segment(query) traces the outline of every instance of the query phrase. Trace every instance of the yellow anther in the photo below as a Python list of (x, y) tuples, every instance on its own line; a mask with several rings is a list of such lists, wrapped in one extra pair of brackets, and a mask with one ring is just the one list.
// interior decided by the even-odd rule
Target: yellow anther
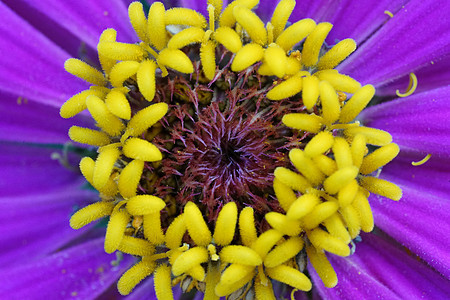
[(268, 276), (278, 281), (303, 291), (307, 291), (311, 290), (312, 286), (311, 282), (308, 277), (296, 269), (285, 265), (280, 265), (273, 268), (267, 268), (266, 272)]
[(186, 271), (186, 274), (198, 281), (203, 282), (205, 279), (206, 274), (204, 268), (200, 265), (195, 265), (195, 266), (190, 269), (191, 270)]
[(84, 80), (95, 85), (105, 86), (107, 82), (105, 78), (101, 72), (93, 67), (82, 61), (74, 58), (71, 58), (65, 61), (64, 66), (65, 70), (71, 74)]
[(273, 228), (286, 235), (293, 236), (299, 235), (301, 231), (300, 223), (298, 220), (294, 220), (289, 218), (285, 215), (280, 213), (274, 212), (270, 212), (265, 215), (265, 218), (267, 221), (271, 226)]
[(391, 143), (376, 150), (364, 158), (361, 166), (360, 171), (363, 174), (369, 174), (393, 160), (398, 154), (400, 150), (397, 144)]
[(357, 191), (358, 193), (359, 186), (356, 180), (352, 180), (352, 181), (341, 189), (339, 190), (338, 195), (338, 199), (340, 207), (345, 207), (351, 204), (355, 198)]
[(329, 125), (333, 123), (338, 120), (340, 113), (340, 105), (339, 101), (338, 96), (335, 90), (331, 85), (331, 84), (325, 81), (319, 82), (319, 93), (322, 106), (322, 115), (325, 122)]
[(338, 282), (337, 276), (333, 268), (325, 255), (322, 250), (316, 250), (312, 245), (307, 248), (307, 255), (312, 265), (323, 282), (326, 287), (331, 288), (336, 286)]
[(359, 235), (361, 227), (359, 218), (358, 213), (355, 208), (351, 205), (339, 209), (343, 218), (348, 229), (348, 231), (352, 239), (353, 239), (358, 235)]
[(344, 138), (338, 137), (336, 138), (335, 139), (334, 144), (332, 148), (333, 150), (334, 156), (338, 169), (343, 169), (341, 168), (349, 167), (353, 165), (352, 159), (352, 155), (349, 144), (347, 142)]
[(63, 118), (71, 118), (87, 108), (86, 101), (87, 97), (93, 95), (101, 98), (105, 96), (104, 92), (97, 90), (89, 89), (76, 94), (70, 98), (61, 106), (60, 111), (60, 116)]
[(295, 74), (297, 75), (292, 76), (288, 79), (273, 87), (267, 94), (267, 98), (271, 100), (281, 100), (295, 95), (301, 91), (302, 90), (302, 86), (303, 80), (301, 75), (299, 74)]
[(125, 81), (129, 78), (136, 74), (138, 69), (140, 65), (138, 62), (134, 61), (123, 61), (114, 65), (111, 70), (110, 73), (109, 79), (111, 83), (114, 87), (122, 87), (124, 82)]
[(393, 13), (388, 10), (385, 10), (384, 13), (386, 14), (391, 18), (393, 18), (394, 14), (393, 16)]
[(275, 178), (276, 178), (281, 182), (296, 191), (305, 192), (306, 190), (307, 189), (311, 187), (310, 183), (303, 176), (283, 167), (277, 167), (274, 172)]
[(194, 69), (191, 61), (185, 53), (180, 50), (174, 49), (170, 49), (166, 48), (160, 52), (157, 60), (159, 65), (166, 66), (182, 73), (188, 74), (193, 73)]
[(270, 69), (277, 77), (282, 78), (285, 74), (286, 72), (287, 58), (284, 50), (276, 44), (272, 43), (268, 47), (265, 51), (264, 56), (264, 60)]
[(303, 78), (303, 87), (302, 96), (303, 102), (307, 109), (311, 109), (316, 105), (319, 95), (319, 81), (317, 77), (315, 76), (308, 76)]
[(359, 169), (353, 166), (349, 167), (348, 167), (341, 169), (340, 169), (327, 178), (324, 182), (324, 187), (326, 191), (330, 194), (337, 194), (339, 190), (346, 186), (348, 184), (354, 179), (355, 179), (359, 171)]
[(339, 121), (342, 123), (348, 123), (355, 119), (358, 115), (367, 105), (375, 94), (375, 88), (371, 85), (365, 85), (354, 93), (354, 94), (346, 103), (342, 109)]
[(136, 216), (141, 215), (153, 214), (158, 213), (166, 206), (165, 202), (161, 199), (155, 196), (149, 195), (139, 195), (133, 197), (128, 200), (126, 207), (129, 213)]
[(202, 214), (197, 205), (192, 202), (188, 202), (185, 206), (184, 210), (185, 218), (185, 222), (190, 236), (195, 243), (200, 246), (207, 246), (211, 242), (212, 238), (211, 233), (206, 223), (203, 218)]
[(339, 239), (345, 243), (346, 244), (350, 243), (351, 239), (351, 237), (344, 224), (338, 213), (335, 213), (324, 221), (323, 223), (330, 234), (331, 235)]
[(202, 28), (206, 28), (207, 23), (205, 17), (194, 10), (186, 8), (181, 7), (179, 8), (171, 8), (165, 12), (164, 20), (166, 25), (178, 25), (198, 27)]
[[(112, 67), (116, 64), (116, 60), (112, 59), (109, 58), (99, 54), (99, 58), (102, 68), (104, 71), (104, 73), (108, 75), (110, 72)], [(116, 41), (117, 33), (114, 29), (110, 28), (109, 28), (105, 30), (104, 30), (101, 35), (99, 39), (99, 42), (114, 42)]]
[(341, 256), (346, 256), (350, 255), (350, 249), (345, 242), (333, 236), (321, 229), (317, 228), (307, 233), (308, 238), (314, 246), (318, 249), (322, 249), (328, 252)]
[(332, 70), (323, 70), (325, 71), (318, 72), (317, 76), (321, 80), (329, 82), (333, 88), (337, 91), (339, 91), (347, 93), (354, 93), (359, 89), (361, 88), (361, 84), (357, 81), (349, 76), (341, 74), (334, 72), (328, 72)]
[(179, 32), (172, 37), (169, 41), (167, 45), (168, 48), (175, 49), (180, 49), (192, 43), (200, 43), (203, 39), (204, 34), (205, 36), (205, 32), (203, 29), (196, 27), (189, 27)]
[(141, 110), (134, 115), (131, 119), (127, 126), (126, 131), (130, 136), (138, 136), (145, 132), (148, 128), (152, 126), (157, 122), (167, 113), (168, 109), (168, 105), (165, 103), (158, 103), (149, 106)]
[(257, 239), (251, 246), (251, 248), (257, 252), (262, 259), (266, 259), (265, 258), (268, 253), (278, 241), (282, 238), (283, 234), (277, 230), (273, 229), (269, 229), (260, 235)]
[[(91, 185), (94, 185), (93, 180), (94, 173), (95, 163), (90, 157), (84, 157), (80, 162), (80, 170), (83, 175), (86, 179)], [(117, 188), (116, 183), (111, 179), (113, 178), (109, 178), (107, 182), (104, 186), (99, 189), (98, 188), (99, 192), (107, 196), (111, 197), (117, 194)]]
[(238, 5), (233, 10), (234, 17), (235, 17), (237, 22), (245, 29), (247, 33), (250, 37), (253, 42), (264, 46), (267, 42), (267, 32), (265, 28), (264, 24), (258, 16), (248, 8)]
[(313, 158), (314, 162), (321, 171), (323, 173), (328, 176), (332, 174), (337, 170), (337, 166), (335, 161), (329, 157), (324, 155), (320, 155)]
[(292, 237), (275, 247), (273, 250), (268, 253), (264, 261), (264, 265), (269, 268), (275, 267), (283, 263), (296, 256), (302, 249), (304, 245), (303, 239), (300, 237)]
[(143, 59), (146, 55), (145, 50), (141, 46), (134, 44), (130, 44), (110, 41), (103, 41), (98, 43), (97, 47), (99, 54), (112, 59), (124, 61), (139, 61)]
[(130, 219), (130, 215), (125, 211), (119, 211), (112, 214), (108, 223), (108, 224), (105, 236), (104, 249), (106, 253), (111, 253), (116, 251), (121, 242), (124, 235), (125, 229)]
[(151, 6), (149, 10), (148, 17), (148, 27), (147, 31), (149, 39), (152, 45), (158, 50), (162, 50), (166, 46), (167, 42), (167, 38), (165, 18), (165, 8), (163, 3), (159, 2), (154, 2)]
[(228, 27), (219, 27), (214, 34), (214, 38), (217, 42), (221, 44), (230, 51), (234, 53), (237, 53), (242, 47), (242, 42), (240, 36), (232, 29)]
[(272, 17), (270, 21), (273, 27), (273, 39), (277, 39), (280, 34), (282, 33), (286, 26), (288, 20), (294, 8), (296, 3), (295, 0), (281, 0), (276, 7), (273, 13)]
[(174, 298), (173, 294), (172, 289), (171, 270), (170, 267), (164, 264), (162, 264), (155, 270), (154, 275), (154, 279), (155, 291), (157, 299), (166, 300), (173, 300)]
[(236, 20), (233, 13), (234, 8), (237, 4), (238, 5), (251, 9), (256, 6), (259, 2), (259, 0), (238, 0), (230, 3), (224, 10), (220, 16), (219, 23), (221, 28), (222, 27), (233, 27), (235, 24)]
[(71, 228), (75, 229), (79, 229), (97, 220), (106, 216), (110, 215), (114, 207), (114, 202), (105, 202), (97, 202), (89, 205), (77, 211), (70, 219), (70, 224)]
[(363, 177), (360, 181), (361, 185), (369, 191), (376, 194), (380, 195), (393, 200), (398, 201), (402, 196), (402, 190), (395, 184), (385, 180), (379, 178), (371, 177)]
[(373, 128), (361, 126), (359, 127), (351, 127), (347, 128), (344, 130), (344, 134), (349, 137), (354, 137), (359, 134), (363, 135), (366, 139), (366, 143), (369, 144), (379, 146), (383, 146), (388, 144), (392, 142), (392, 137), (388, 132), (381, 130)]
[(122, 119), (129, 120), (131, 117), (131, 108), (129, 103), (127, 99), (124, 94), (121, 91), (113, 90), (106, 96), (105, 103), (109, 111), (116, 116)]
[(165, 235), (166, 239), (165, 243), (168, 248), (171, 249), (175, 249), (179, 247), (181, 245), (183, 237), (187, 229), (184, 218), (183, 214), (177, 217), (172, 221), (167, 230)]
[(283, 183), (278, 179), (275, 176), (273, 183), (273, 188), (278, 201), (279, 202), (281, 207), (286, 211), (288, 211), (291, 205), (297, 198), (297, 197), (291, 188)]
[(115, 136), (119, 135), (124, 128), (124, 124), (122, 123), (120, 119), (113, 115), (108, 109), (105, 103), (101, 99), (96, 96), (91, 95), (87, 97), (86, 102), (87, 107), (92, 116), (97, 123), (96, 125), (102, 129), (111, 136)]
[(231, 245), (223, 248), (219, 254), (221, 261), (228, 263), (233, 263), (252, 266), (257, 266), (262, 264), (262, 260), (258, 253), (249, 247), (237, 245)]
[(148, 256), (153, 254), (155, 250), (154, 246), (146, 240), (129, 236), (123, 236), (122, 240), (119, 246), (118, 245), (118, 250), (125, 253), (138, 256)]
[(211, 261), (218, 261), (219, 259), (219, 255), (217, 255), (217, 250), (215, 246), (216, 245), (210, 244), (209, 244), (207, 248)]
[(430, 159), (432, 155), (431, 154), (427, 154), (422, 160), (416, 162), (412, 162), (410, 163), (414, 166), (419, 166), (424, 164)]
[(155, 83), (155, 73), (157, 66), (155, 62), (151, 60), (144, 60), (140, 65), (137, 71), (137, 82), (139, 90), (144, 97), (147, 101), (152, 101), (155, 95), (156, 84)]
[(240, 235), (243, 245), (248, 246), (249, 246), (257, 239), (257, 235), (255, 225), (253, 208), (249, 207), (245, 207), (240, 213), (239, 218), (239, 225)]
[[(122, 295), (127, 295), (131, 293), (135, 286), (148, 276), (152, 274), (156, 267), (156, 263), (152, 260), (146, 259), (144, 258), (143, 260), (132, 267), (123, 274), (119, 280), (117, 284), (118, 291)], [(165, 293), (171, 293), (171, 287)]]
[(220, 297), (228, 295), (242, 287), (250, 281), (254, 276), (254, 266), (247, 266), (236, 264), (231, 264), (222, 274), (219, 283), (216, 285), (215, 290), (216, 295)]
[[(291, 54), (292, 55), (288, 56), (286, 63), (286, 75), (294, 75), (298, 73), (300, 71), (301, 67), (300, 59)], [(304, 83), (303, 82), (303, 87), (305, 87)]]
[(330, 149), (333, 145), (334, 141), (333, 135), (329, 132), (328, 131), (324, 131), (319, 133), (310, 140), (307, 144), (304, 150), (304, 152), (308, 157), (312, 158), (324, 153)]
[[(254, 299), (274, 300), (276, 300), (274, 292), (273, 287), (270, 281), (266, 280), (267, 281), (263, 283), (262, 280), (255, 280), (254, 285), (255, 294), (256, 298)], [(265, 285), (264, 283), (268, 282)]]
[(307, 157), (303, 151), (299, 149), (292, 149), (289, 153), (289, 157), (292, 163), (296, 168), (299, 171), (304, 175), (313, 186), (316, 186), (323, 182), (325, 176), (309, 157)]
[(157, 147), (146, 140), (141, 139), (137, 138), (129, 138), (125, 143), (123, 147), (123, 151), (124, 155), (130, 158), (139, 160), (152, 162), (155, 161), (159, 161), (162, 159), (162, 155), (160, 151)]
[(148, 29), (147, 20), (144, 13), (142, 3), (135, 1), (130, 4), (128, 8), (128, 14), (131, 24), (140, 40), (144, 41), (145, 42), (149, 42), (149, 40), (147, 34)]
[(413, 73), (409, 73), (410, 79), (408, 87), (405, 93), (400, 93), (400, 91), (398, 90), (396, 90), (396, 95), (399, 97), (405, 97), (409, 96), (414, 93), (417, 87), (418, 83), (417, 76)]
[(327, 219), (331, 216), (337, 211), (339, 207), (338, 203), (330, 201), (328, 201), (317, 205), (313, 209), (309, 214), (302, 218), (302, 223), (306, 229), (312, 229), (318, 227), (320, 223)]
[(208, 261), (208, 251), (203, 247), (194, 247), (180, 254), (173, 264), (172, 267), (172, 272), (175, 276), (179, 276), (189, 270), (195, 266)]
[(305, 66), (310, 67), (316, 65), (318, 61), (321, 48), (328, 34), (333, 26), (332, 24), (326, 22), (320, 23), (316, 26), (312, 32), (306, 39), (303, 47), (302, 54), (302, 62)]
[(214, 22), (214, 19), (218, 19), (221, 13), (223, 6), (223, 1), (221, 0), (209, 0), (207, 1), (208, 5), (208, 9), (209, 11), (209, 7), (212, 6), (214, 14), (214, 17), (212, 21), (210, 19), (210, 22)]
[(360, 190), (357, 194), (355, 199), (352, 205), (354, 207), (358, 214), (361, 228), (364, 232), (370, 232), (373, 230), (374, 224), (373, 216), (371, 208), (367, 198)]
[(220, 211), (216, 221), (213, 237), (215, 244), (220, 246), (224, 246), (230, 244), (234, 237), (237, 221), (238, 215), (238, 211), (237, 206), (235, 202), (230, 202), (225, 204)]
[(237, 53), (232, 63), (231, 68), (233, 72), (239, 72), (262, 60), (264, 56), (264, 51), (262, 47), (258, 44), (253, 43), (249, 43), (241, 48)]
[(280, 34), (276, 40), (276, 44), (283, 48), (286, 52), (292, 49), (295, 45), (301, 41), (306, 37), (313, 31), (317, 24), (311, 19), (304, 19), (295, 23), (290, 26)]
[(153, 244), (157, 245), (161, 245), (164, 243), (165, 237), (162, 230), (161, 225), (160, 212), (155, 212), (157, 213), (152, 213), (144, 215), (143, 220), (144, 236)]
[(96, 146), (102, 146), (106, 145), (110, 143), (110, 139), (108, 135), (103, 132), (77, 126), (72, 126), (69, 130), (69, 137), (74, 141), (79, 143), (91, 145)]
[(112, 171), (114, 165), (118, 158), (119, 158), (120, 152), (117, 148), (110, 148), (100, 152), (96, 160), (95, 165), (93, 172), (93, 183), (94, 187), (98, 189), (102, 189), (107, 183), (110, 178)]
[(274, 41), (273, 32), (274, 27), (273, 26), (269, 21), (266, 25), (267, 37), (267, 44), (271, 45)]
[(306, 194), (301, 196), (291, 205), (291, 206), (287, 212), (287, 217), (291, 219), (295, 219), (297, 220), (302, 218), (312, 212), (313, 210), (320, 202), (319, 198), (315, 195), (311, 194)]
[(200, 57), (202, 65), (202, 68), (205, 75), (209, 80), (212, 80), (214, 77), (216, 69), (215, 48), (215, 43), (212, 41), (203, 42), (200, 48)]
[(338, 65), (346, 58), (352, 53), (356, 50), (356, 42), (352, 39), (344, 39), (334, 46), (324, 55), (320, 59), (317, 66), (319, 70), (332, 69)]

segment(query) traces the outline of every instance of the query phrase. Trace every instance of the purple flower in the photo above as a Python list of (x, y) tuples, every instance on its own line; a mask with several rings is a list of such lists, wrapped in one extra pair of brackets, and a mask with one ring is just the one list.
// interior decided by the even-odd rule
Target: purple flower
[[(100, 69), (97, 54), (98, 39), (104, 29), (115, 28), (118, 42), (133, 43), (138, 41), (127, 14), (128, 1), (78, 1), (74, 2), (9, 0), (1, 3), (0, 47), (2, 55), (0, 59), (0, 109), (3, 113), (0, 123), (1, 191), (0, 199), (5, 207), (0, 214), (1, 238), (0, 298), (14, 299), (73, 298), (83, 299), (120, 297), (116, 290), (117, 280), (137, 261), (131, 254), (105, 254), (125, 245), (104, 246), (106, 223), (92, 223), (77, 231), (69, 228), (69, 219), (76, 211), (98, 201), (98, 194), (78, 171), (78, 163), (83, 156), (99, 160), (108, 155), (97, 155), (95, 147), (70, 144), (67, 134), (71, 125), (96, 129), (91, 116), (84, 111), (68, 121), (59, 117), (59, 110), (64, 101), (90, 86), (64, 71), (64, 62), (71, 57), (77, 57)], [(442, 299), (449, 295), (450, 263), (448, 252), (450, 240), (447, 234), (450, 187), (449, 163), (450, 145), (449, 105), (446, 98), (449, 92), (450, 25), (448, 1), (324, 1), (299, 1), (289, 20), (293, 23), (304, 18), (311, 18), (318, 22), (329, 22), (334, 25), (325, 42), (330, 45), (350, 37), (356, 41), (358, 49), (337, 67), (340, 73), (348, 75), (364, 85), (373, 84), (377, 91), (371, 105), (357, 117), (364, 125), (390, 132), (401, 153), (380, 172), (379, 177), (400, 186), (404, 195), (398, 203), (373, 193), (369, 199), (376, 227), (373, 233), (363, 233), (352, 241), (356, 253), (346, 257), (327, 255), (340, 281), (335, 288), (326, 288), (310, 263), (306, 271), (314, 285), (311, 293), (295, 292), (295, 298), (366, 299), (420, 298)], [(239, 211), (248, 206), (263, 215), (269, 212), (286, 213), (271, 190), (275, 167), (294, 169), (287, 158), (289, 150), (312, 139), (294, 130), (272, 128), (287, 113), (304, 113), (307, 109), (296, 106), (295, 97), (280, 101), (237, 103), (243, 98), (254, 99), (267, 94), (254, 87), (247, 77), (234, 77), (221, 74), (222, 85), (243, 83), (236, 98), (200, 82), (210, 75), (204, 66), (194, 65), (194, 81), (202, 88), (185, 91), (184, 80), (193, 80), (188, 76), (172, 76), (175, 69), (187, 64), (180, 63), (175, 66), (158, 61), (159, 66), (168, 66), (171, 76), (156, 78), (155, 102), (170, 102), (163, 97), (171, 98), (169, 113), (157, 124), (129, 133), (123, 141), (123, 151), (129, 159), (121, 160), (121, 170), (141, 159), (124, 148), (143, 135), (155, 145), (153, 152), (170, 158), (165, 160), (151, 158), (138, 169), (145, 182), (141, 181), (138, 194), (154, 195), (164, 199), (167, 211), (184, 212), (176, 204), (203, 199), (200, 206), (208, 223), (219, 221), (218, 208), (235, 201)], [(151, 106), (142, 102), (149, 95), (137, 79), (130, 86), (139, 87), (128, 94), (131, 103), (130, 116)], [(156, 298), (152, 276), (135, 287), (129, 298)], [(190, 7), (208, 16), (205, 3), (201, 1), (165, 1), (166, 8), (174, 6)], [(120, 185), (120, 179), (115, 178), (131, 215), (136, 191)], [(413, 94), (402, 98), (396, 97), (396, 90), (406, 91), (411, 72), (417, 76), (418, 87)], [(269, 1), (261, 1), (256, 12), (265, 22), (269, 20), (275, 6)], [(139, 222), (150, 223), (149, 219), (133, 216), (127, 230), (136, 229), (133, 237), (142, 238), (144, 234)], [(104, 144), (119, 142), (109, 121), (98, 140), (109, 139)], [(226, 98), (232, 109), (211, 104), (206, 111), (194, 110), (187, 103), (194, 103), (196, 107)], [(195, 236), (191, 229), (183, 241), (199, 246), (205, 236)], [(273, 286), (276, 295), (289, 297), (289, 291), (276, 279)], [(277, 222), (255, 220), (258, 233), (266, 231)], [(173, 218), (167, 213), (161, 215), (160, 225), (166, 230)], [(92, 177), (92, 182), (107, 199), (109, 191)], [(176, 299), (189, 296), (176, 287), (173, 294)], [(414, 167), (411, 162), (419, 161), (427, 155), (432, 157), (423, 164)], [(229, 53), (222, 48), (222, 66), (224, 70)], [(152, 262), (145, 261), (146, 252), (137, 257), (144, 257), (140, 266), (150, 267)], [(175, 196), (173, 182), (183, 182)], [(144, 236), (157, 246), (158, 232), (151, 238)], [(192, 275), (182, 279), (185, 285), (196, 276)], [(92, 116), (95, 104), (93, 99), (88, 106)], [(299, 266), (304, 254), (298, 253), (296, 262)], [(218, 243), (217, 251), (231, 242)], [(279, 278), (276, 274), (268, 272), (270, 278)], [(84, 158), (85, 166), (94, 161)], [(101, 129), (103, 122), (94, 118)], [(157, 171), (164, 175), (153, 176)]]

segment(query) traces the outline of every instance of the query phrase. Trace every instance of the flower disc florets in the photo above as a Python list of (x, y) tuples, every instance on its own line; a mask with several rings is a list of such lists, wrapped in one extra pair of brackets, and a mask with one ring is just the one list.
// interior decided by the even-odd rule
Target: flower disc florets
[(305, 254), (327, 287), (335, 287), (338, 279), (324, 252), (342, 256), (350, 255), (349, 245), (361, 231), (372, 231), (374, 224), (368, 198), (370, 191), (398, 201), (402, 192), (397, 186), (373, 175), (398, 154), (399, 149), (387, 132), (361, 126), (355, 119), (373, 97), (375, 91), (372, 85), (361, 86), (359, 82), (333, 69), (357, 48), (355, 42), (347, 38), (328, 50), (322, 45), (333, 25), (304, 19), (285, 27), (295, 4), (294, 0), (281, 0), (267, 25), (251, 10), (259, 1), (237, 0), (222, 9), (222, 1), (208, 1), (209, 24), (201, 14), (186, 8), (166, 9), (160, 1), (153, 3), (146, 17), (140, 2), (133, 2), (129, 8), (130, 21), (142, 43), (130, 44), (116, 42), (116, 32), (112, 29), (105, 30), (99, 39), (98, 50), (102, 72), (77, 59), (69, 59), (65, 65), (67, 71), (93, 84), (91, 88), (72, 97), (61, 107), (61, 117), (70, 118), (87, 108), (99, 130), (73, 126), (68, 133), (72, 140), (99, 147), (96, 159), (85, 157), (80, 161), (80, 169), (86, 179), (100, 194), (100, 201), (83, 208), (71, 217), (71, 227), (78, 228), (105, 216), (110, 216), (105, 237), (105, 251), (111, 253), (118, 250), (139, 257), (140, 261), (123, 275), (118, 283), (119, 292), (126, 295), (144, 278), (153, 274), (158, 299), (173, 299), (171, 287), (179, 282), (185, 292), (194, 288), (205, 293), (206, 299), (217, 299), (222, 296), (234, 298), (275, 298), (273, 283), (305, 291), (311, 290), (311, 282), (304, 272)]

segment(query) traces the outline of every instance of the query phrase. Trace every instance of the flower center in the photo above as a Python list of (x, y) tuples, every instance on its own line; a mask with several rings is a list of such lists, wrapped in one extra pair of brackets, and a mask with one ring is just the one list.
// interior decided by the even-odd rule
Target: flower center
[(375, 89), (333, 69), (357, 48), (352, 39), (343, 40), (328, 50), (322, 45), (333, 25), (304, 19), (285, 27), (296, 1), (281, 0), (267, 25), (251, 10), (258, 1), (233, 1), (222, 10), (222, 1), (208, 1), (209, 25), (201, 14), (186, 8), (165, 9), (161, 2), (153, 3), (146, 17), (140, 2), (133, 2), (129, 8), (130, 21), (141, 41), (137, 44), (118, 43), (114, 29), (105, 30), (99, 40), (98, 49), (102, 72), (77, 59), (69, 59), (65, 65), (67, 71), (93, 84), (91, 88), (72, 97), (61, 107), (61, 117), (69, 118), (87, 108), (99, 130), (73, 126), (69, 132), (71, 140), (99, 147), (96, 159), (85, 157), (80, 161), (80, 171), (99, 192), (101, 200), (78, 211), (71, 217), (71, 226), (76, 229), (105, 216), (110, 217), (105, 236), (105, 251), (111, 253), (118, 250), (139, 257), (140, 261), (123, 275), (118, 283), (119, 291), (126, 296), (144, 278), (153, 273), (157, 298), (171, 299), (171, 285), (179, 283), (185, 291), (195, 288), (205, 293), (205, 298), (217, 299), (222, 296), (241, 298), (264, 295), (275, 299), (273, 283), (305, 291), (312, 289), (301, 262), (305, 254), (327, 287), (335, 287), (337, 277), (324, 252), (342, 256), (350, 255), (349, 244), (363, 231), (370, 232), (374, 225), (368, 197), (371, 192), (396, 200), (400, 199), (401, 191), (396, 185), (378, 178), (374, 173), (396, 156), (399, 150), (389, 133), (362, 126), (355, 119), (374, 96)]

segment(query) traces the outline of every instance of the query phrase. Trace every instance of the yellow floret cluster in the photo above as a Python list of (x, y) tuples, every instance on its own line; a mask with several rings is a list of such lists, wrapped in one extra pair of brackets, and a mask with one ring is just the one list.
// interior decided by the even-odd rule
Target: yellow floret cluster
[[(306, 251), (308, 259), (328, 288), (337, 285), (337, 277), (324, 252), (342, 256), (350, 255), (349, 243), (362, 231), (371, 232), (374, 225), (368, 197), (371, 192), (396, 200), (401, 199), (401, 190), (394, 184), (378, 178), (377, 171), (397, 156), (399, 149), (388, 132), (362, 126), (355, 119), (375, 95), (375, 89), (333, 69), (357, 48), (352, 39), (342, 40), (325, 53), (323, 44), (332, 27), (330, 23), (318, 23), (308, 18), (286, 26), (295, 5), (295, 0), (280, 0), (269, 22), (265, 23), (252, 10), (259, 2), (254, 0), (235, 0), (223, 9), (221, 1), (208, 1), (209, 22), (198, 12), (185, 8), (166, 9), (161, 2), (153, 2), (146, 17), (141, 3), (133, 2), (129, 7), (129, 19), (141, 43), (131, 44), (117, 42), (115, 29), (106, 29), (102, 34), (97, 47), (102, 72), (77, 59), (66, 60), (65, 67), (68, 72), (93, 84), (90, 88), (75, 95), (62, 106), (60, 113), (63, 118), (70, 118), (87, 109), (96, 123), (97, 130), (75, 126), (70, 128), (69, 135), (73, 141), (98, 147), (98, 156), (94, 159), (86, 157), (81, 160), (80, 169), (85, 178), (100, 194), (100, 200), (76, 212), (69, 221), (75, 230), (109, 215), (104, 246), (106, 253), (119, 251), (140, 257), (140, 261), (122, 275), (118, 283), (120, 293), (127, 296), (143, 278), (153, 274), (157, 299), (173, 299), (172, 286), (179, 283), (187, 291), (194, 287), (205, 293), (205, 299), (218, 299), (232, 294), (240, 298), (251, 292), (259, 299), (275, 299), (272, 284), (277, 281), (299, 290), (308, 291), (312, 288), (310, 279), (304, 274), (298, 258)], [(211, 81), (221, 73), (215, 55), (220, 47), (232, 53), (231, 71), (238, 73), (253, 68), (273, 82), (266, 95), (269, 100), (279, 101), (301, 93), (305, 111), (285, 114), (282, 120), (284, 126), (308, 135), (305, 143), (289, 151), (290, 167), (275, 168), (273, 190), (284, 212), (269, 212), (264, 217), (270, 228), (262, 233), (255, 227), (255, 212), (250, 206), (239, 211), (235, 202), (229, 202), (222, 207), (214, 224), (207, 224), (199, 205), (189, 201), (166, 229), (161, 227), (161, 215), (170, 200), (142, 193), (138, 190), (146, 164), (156, 164), (164, 159), (165, 153), (151, 142), (170, 107), (167, 103), (154, 100), (158, 93), (157, 78), (166, 76), (171, 72), (175, 74), (194, 74), (194, 64), (200, 64), (205, 79)], [(134, 82), (141, 96), (140, 105), (145, 108), (136, 111), (130, 101), (129, 81)], [(183, 48), (196, 44), (199, 60), (194, 62)], [(144, 235), (135, 235), (140, 229)]]

